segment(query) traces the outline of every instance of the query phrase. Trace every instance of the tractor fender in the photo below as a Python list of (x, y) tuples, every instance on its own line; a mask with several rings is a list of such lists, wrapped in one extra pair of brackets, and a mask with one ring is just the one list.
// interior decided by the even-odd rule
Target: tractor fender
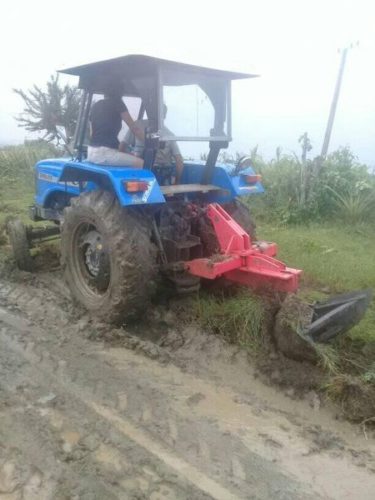
[[(205, 198), (208, 203), (230, 203), (237, 197), (260, 194), (264, 192), (264, 187), (260, 181), (250, 184), (245, 180), (249, 176), (255, 176), (254, 168), (248, 167), (242, 170), (238, 173), (235, 172), (235, 165), (221, 163), (217, 163), (214, 168), (212, 174), (211, 184), (220, 187), (223, 191), (208, 193)], [(184, 167), (182, 183), (191, 184), (201, 183), (202, 178), (205, 166), (205, 164), (202, 160), (201, 162), (184, 162)]]
[(61, 159), (48, 159), (39, 161), (34, 167), (35, 185), (35, 201), (38, 206), (46, 208), (50, 206), (52, 200), (57, 198), (56, 197), (68, 195), (69, 197), (78, 196), (80, 192), (78, 182), (58, 182), (63, 168), (67, 160), (63, 158)]
[[(150, 170), (136, 169), (125, 167), (108, 167), (95, 164), (85, 161), (81, 162), (71, 161), (64, 164), (59, 178), (59, 182), (70, 183), (76, 182), (84, 184), (84, 190), (89, 192), (92, 183), (102, 189), (112, 191), (116, 194), (118, 200), (121, 206), (129, 206), (161, 203), (165, 203), (165, 199), (162, 193), (159, 185), (154, 175)], [(126, 190), (126, 182), (130, 181), (140, 181), (147, 182), (148, 186), (145, 191), (130, 193)]]

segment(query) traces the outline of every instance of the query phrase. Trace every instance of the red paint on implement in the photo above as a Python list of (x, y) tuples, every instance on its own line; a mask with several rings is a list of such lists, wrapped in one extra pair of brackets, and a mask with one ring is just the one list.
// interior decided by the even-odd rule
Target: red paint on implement
[(254, 288), (271, 288), (276, 291), (293, 292), (297, 290), (301, 270), (290, 268), (273, 257), (277, 254), (277, 246), (273, 243), (267, 243), (253, 244), (249, 236), (240, 225), (236, 223), (220, 205), (214, 203), (207, 206), (207, 215), (213, 224), (220, 247), (222, 258), (199, 258), (185, 263), (187, 270), (193, 275), (209, 279), (214, 279), (221, 276), (240, 284)]

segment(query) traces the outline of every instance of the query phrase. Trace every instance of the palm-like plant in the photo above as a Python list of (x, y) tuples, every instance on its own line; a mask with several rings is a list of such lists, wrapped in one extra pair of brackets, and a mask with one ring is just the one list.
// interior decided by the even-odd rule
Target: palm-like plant
[(56, 126), (60, 125), (65, 127), (68, 137), (73, 137), (78, 115), (80, 91), (75, 87), (68, 85), (60, 86), (58, 77), (51, 76), (45, 92), (39, 86), (35, 85), (30, 89), (26, 91), (19, 89), (13, 91), (23, 99), (25, 106), (21, 115), (16, 118), (20, 126), (25, 127), (27, 131), (36, 132), (44, 132), (43, 139), (49, 142), (59, 142)]
[(332, 193), (337, 210), (337, 212), (341, 219), (349, 223), (353, 223), (364, 222), (375, 209), (375, 194), (373, 190), (359, 190), (354, 188), (341, 193), (338, 192), (329, 186), (326, 186), (328, 190)]

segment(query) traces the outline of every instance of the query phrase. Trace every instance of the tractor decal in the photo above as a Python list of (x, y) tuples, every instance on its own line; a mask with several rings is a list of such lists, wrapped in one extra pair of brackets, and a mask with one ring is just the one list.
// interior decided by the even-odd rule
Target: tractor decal
[(58, 177), (46, 173), (40, 172), (38, 176), (39, 179), (42, 180), (49, 182), (58, 182)]
[[(54, 176), (50, 174), (39, 172), (38, 177), (38, 179), (48, 182), (55, 183), (62, 185), (65, 185), (75, 187), (79, 187), (79, 182), (75, 181), (70, 182), (60, 181), (58, 176)], [(84, 185), (88, 184), (86, 182), (82, 184)]]

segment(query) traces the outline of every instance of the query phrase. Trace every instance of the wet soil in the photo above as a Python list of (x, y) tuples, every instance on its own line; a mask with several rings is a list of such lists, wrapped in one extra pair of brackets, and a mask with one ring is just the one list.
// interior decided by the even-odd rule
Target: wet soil
[[(216, 336), (201, 331), (189, 317), (189, 299), (175, 299), (146, 311), (143, 322), (114, 329), (97, 321), (73, 303), (57, 266), (52, 271), (41, 265), (35, 274), (19, 272), (6, 263), (0, 278), (0, 499), (178, 499), (207, 498), (308, 499), (312, 498), (371, 499), (375, 497), (375, 447), (371, 428), (353, 425), (341, 419), (341, 412), (323, 401), (317, 389), (319, 370), (311, 364), (288, 360), (273, 350), (266, 359), (251, 360), (246, 352)], [(288, 382), (286, 372), (295, 383)]]

